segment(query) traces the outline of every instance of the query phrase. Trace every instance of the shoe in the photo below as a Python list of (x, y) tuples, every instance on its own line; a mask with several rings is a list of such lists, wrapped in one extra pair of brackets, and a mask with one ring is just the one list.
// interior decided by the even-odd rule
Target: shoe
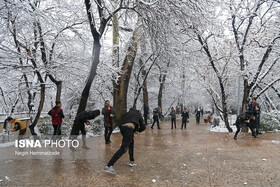
[(235, 141), (237, 138), (237, 136), (234, 136)]
[(108, 167), (107, 165), (104, 169), (105, 172), (116, 174), (117, 172), (113, 167), (113, 166)]
[(77, 151), (76, 150), (73, 146), (70, 146), (70, 150), (73, 152)]
[(109, 140), (108, 142), (107, 140), (105, 144), (110, 144)]
[(158, 128), (159, 131), (161, 128)]
[(83, 145), (82, 148), (87, 150), (91, 149), (85, 145)]
[(132, 167), (137, 165), (134, 161), (130, 161), (129, 166)]
[(153, 127), (150, 128), (153, 129)]

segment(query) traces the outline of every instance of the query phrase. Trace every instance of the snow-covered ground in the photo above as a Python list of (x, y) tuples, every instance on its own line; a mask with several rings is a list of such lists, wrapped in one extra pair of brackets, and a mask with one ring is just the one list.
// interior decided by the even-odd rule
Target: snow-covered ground
[[(219, 121), (219, 126), (214, 127), (214, 125), (210, 125), (212, 126), (208, 129), (212, 132), (229, 132), (225, 125), (224, 121), (222, 121), (222, 119), (220, 117), (216, 116), (212, 117), (214, 118), (218, 118), (220, 122)], [(234, 133), (237, 129), (235, 125), (232, 125), (235, 123), (236, 119), (236, 115), (229, 115), (229, 120), (230, 126), (233, 130)]]

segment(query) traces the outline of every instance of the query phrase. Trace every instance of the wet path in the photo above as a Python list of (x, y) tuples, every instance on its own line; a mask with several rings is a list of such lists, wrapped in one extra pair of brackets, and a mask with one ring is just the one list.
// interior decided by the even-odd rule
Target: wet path
[[(88, 151), (78, 148), (78, 151), (74, 153), (67, 149), (54, 149), (48, 148), (48, 150), (61, 152), (60, 156), (15, 156), (15, 150), (25, 151), (13, 147), (0, 149), (0, 179), (4, 179), (0, 185), (19, 186), (130, 186), (223, 186), (280, 186), (280, 133), (268, 133), (261, 135), (258, 139), (254, 139), (250, 134), (244, 133), (239, 134), (237, 141), (233, 139), (233, 134), (227, 133), (213, 133), (207, 130), (209, 127), (204, 124), (196, 125), (192, 119), (185, 130), (177, 129), (171, 131), (169, 122), (161, 124), (162, 130), (150, 129), (150, 124), (144, 133), (135, 136), (135, 158), (138, 165), (132, 168), (128, 166), (129, 157), (127, 152), (115, 165), (115, 169), (119, 172), (117, 175), (110, 174), (103, 172), (103, 168), (118, 148), (121, 142), (121, 134), (114, 134), (111, 139), (113, 143), (105, 146), (103, 137), (88, 138), (88, 145), (91, 149)], [(11, 181), (4, 180), (5, 176), (9, 177)], [(177, 121), (177, 127), (180, 126), (180, 121)], [(156, 182), (151, 182), (154, 178)]]

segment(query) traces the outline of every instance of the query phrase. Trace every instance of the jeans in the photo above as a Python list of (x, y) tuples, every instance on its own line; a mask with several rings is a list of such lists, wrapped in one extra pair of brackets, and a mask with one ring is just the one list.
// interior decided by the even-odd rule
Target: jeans
[(61, 125), (57, 125), (53, 124), (54, 131), (52, 139), (56, 139), (57, 138), (56, 135), (59, 135), (60, 137), (61, 133)]
[(173, 118), (172, 116), (171, 121), (171, 127), (173, 130), (173, 123), (176, 130), (176, 118)]
[(182, 124), (181, 129), (183, 129), (183, 126), (186, 130), (186, 126), (188, 119), (182, 119)]
[(105, 132), (104, 137), (105, 135), (105, 140), (106, 142), (110, 142), (110, 137), (112, 133), (113, 129), (112, 125), (111, 127), (105, 127)]
[(26, 129), (21, 130), (19, 131), (18, 140), (20, 140), (24, 139), (24, 134), (26, 133)]
[(129, 151), (130, 161), (134, 161), (134, 157), (133, 153), (134, 149), (134, 129), (132, 127), (122, 126), (120, 128), (121, 133), (123, 137), (122, 143), (120, 149), (117, 151), (109, 162), (107, 166), (113, 166), (118, 159), (125, 153), (126, 153), (129, 148)]
[(153, 116), (153, 123), (151, 127), (152, 129), (155, 123), (157, 123), (158, 130), (159, 128), (160, 130), (159, 123), (159, 117), (157, 116)]
[(74, 121), (74, 124), (71, 131), (70, 135), (70, 139), (72, 140), (76, 140), (79, 134), (79, 131), (81, 131), (83, 143), (83, 145), (86, 145), (86, 133), (85, 126), (84, 124), (80, 124), (80, 122)]

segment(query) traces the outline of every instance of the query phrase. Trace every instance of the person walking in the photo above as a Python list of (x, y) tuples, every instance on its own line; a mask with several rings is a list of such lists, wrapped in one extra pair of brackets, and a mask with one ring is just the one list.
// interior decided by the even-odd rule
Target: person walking
[(161, 129), (159, 123), (159, 118), (160, 112), (159, 108), (155, 108), (153, 111), (153, 123), (151, 127), (152, 130), (155, 123), (157, 123), (158, 130), (159, 129)]
[(56, 106), (51, 109), (48, 113), (52, 118), (52, 123), (54, 131), (53, 133), (52, 140), (56, 140), (57, 138), (57, 136), (61, 136), (61, 131), (62, 119), (65, 117), (63, 113), (63, 110), (61, 109), (62, 105), (61, 101), (56, 101)]
[[(74, 122), (70, 135), (70, 139), (72, 140), (76, 140), (79, 134), (79, 132), (80, 130), (82, 134), (82, 138), (83, 144), (82, 148), (87, 149), (89, 149), (86, 144), (86, 135), (85, 124), (88, 125), (90, 125), (90, 123), (91, 122), (87, 121), (95, 118), (100, 115), (100, 110), (96, 110), (92, 111), (87, 110), (78, 114), (75, 119)], [(69, 148), (73, 151), (75, 151), (75, 148), (72, 146)]]
[(184, 110), (181, 116), (182, 116), (182, 124), (181, 129), (183, 129), (183, 126), (186, 130), (186, 126), (189, 120), (189, 114), (186, 108), (184, 108)]
[(5, 120), (8, 122), (12, 124), (13, 124), (13, 128), (11, 130), (12, 132), (19, 131), (18, 138), (18, 140), (20, 140), (24, 139), (24, 136), (26, 132), (26, 125), (21, 121), (17, 119), (11, 118), (13, 117), (9, 117)]
[(114, 112), (113, 108), (110, 104), (110, 102), (111, 101), (107, 100), (105, 101), (105, 105), (103, 109), (102, 108), (102, 113), (104, 116), (104, 120), (105, 134), (104, 132), (105, 142), (106, 144), (110, 144), (111, 142), (110, 138), (113, 131), (114, 126), (113, 123)]
[(150, 111), (149, 112), (149, 108), (145, 103), (143, 107), (144, 111), (144, 119), (146, 126), (148, 125), (147, 120), (148, 116)]
[(124, 116), (121, 123), (120, 128), (121, 133), (123, 137), (122, 143), (120, 148), (119, 149), (113, 156), (109, 162), (105, 167), (104, 170), (105, 172), (116, 173), (116, 171), (113, 167), (116, 161), (124, 154), (129, 150), (129, 155), (130, 161), (129, 166), (134, 167), (132, 166), (138, 165), (135, 163), (134, 156), (134, 133), (139, 133), (145, 130), (145, 125), (142, 116), (140, 112), (133, 108), (131, 108)]
[(171, 111), (169, 115), (171, 116), (171, 129), (173, 129), (173, 123), (176, 130), (176, 112), (173, 106), (171, 109)]
[(249, 105), (248, 108), (247, 113), (248, 111), (249, 115), (253, 116), (250, 121), (250, 122), (254, 129), (256, 136), (262, 133), (259, 131), (260, 125), (260, 107), (256, 100), (258, 99), (255, 97), (254, 97)]
[(199, 124), (200, 122), (200, 113), (201, 115), (200, 109), (197, 109), (196, 112), (196, 124)]

